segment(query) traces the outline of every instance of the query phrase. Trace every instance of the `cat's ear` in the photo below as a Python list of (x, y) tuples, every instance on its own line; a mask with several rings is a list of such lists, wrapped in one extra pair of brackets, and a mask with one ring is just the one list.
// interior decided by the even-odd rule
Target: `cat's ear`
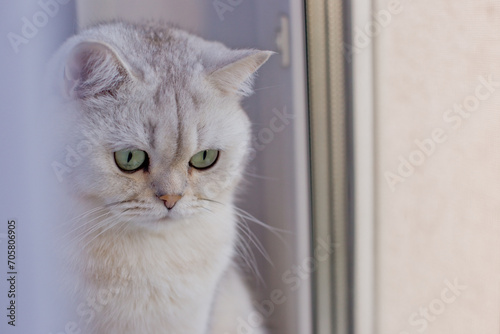
[(100, 42), (81, 42), (72, 48), (66, 60), (64, 68), (64, 92), (67, 97), (75, 99), (82, 99), (104, 93), (112, 94), (120, 87), (130, 74), (130, 70), (126, 63), (112, 47)]
[(209, 79), (211, 83), (224, 93), (230, 95), (249, 96), (253, 91), (252, 87), (253, 83), (253, 79), (257, 70), (265, 63), (274, 52), (270, 51), (250, 50), (237, 50), (239, 51), (234, 51), (230, 61), (223, 64), (209, 74)]

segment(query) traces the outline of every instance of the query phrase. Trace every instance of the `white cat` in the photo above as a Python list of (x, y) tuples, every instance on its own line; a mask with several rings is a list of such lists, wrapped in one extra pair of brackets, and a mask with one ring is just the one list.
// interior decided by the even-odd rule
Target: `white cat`
[[(85, 159), (68, 170), (65, 181), (83, 213), (71, 223), (69, 262), (76, 278), (73, 286), (81, 299), (96, 301), (92, 312), (78, 309), (88, 333), (113, 334), (160, 334), (240, 334), (238, 318), (245, 319), (253, 309), (249, 292), (232, 264), (237, 236), (237, 221), (233, 199), (249, 154), (250, 123), (239, 101), (252, 92), (252, 77), (273, 52), (253, 50), (231, 50), (219, 43), (209, 42), (180, 30), (161, 24), (133, 24), (114, 22), (92, 27), (69, 39), (56, 54), (52, 67), (58, 92), (62, 97), (62, 111), (75, 118), (65, 144), (86, 149)], [(265, 332), (262, 327), (252, 329), (255, 334)]]

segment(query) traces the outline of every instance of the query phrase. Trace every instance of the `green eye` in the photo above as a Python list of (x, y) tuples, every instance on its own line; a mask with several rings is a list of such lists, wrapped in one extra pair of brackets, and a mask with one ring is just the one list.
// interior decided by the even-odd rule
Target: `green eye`
[(146, 152), (141, 150), (135, 149), (124, 149), (126, 150), (121, 150), (114, 153), (115, 162), (120, 169), (127, 172), (134, 172), (143, 167), (147, 164), (148, 157)]
[(195, 154), (190, 160), (190, 165), (195, 168), (198, 169), (205, 169), (210, 167), (216, 163), (219, 154), (219, 150), (214, 150), (210, 149), (208, 150), (201, 151)]

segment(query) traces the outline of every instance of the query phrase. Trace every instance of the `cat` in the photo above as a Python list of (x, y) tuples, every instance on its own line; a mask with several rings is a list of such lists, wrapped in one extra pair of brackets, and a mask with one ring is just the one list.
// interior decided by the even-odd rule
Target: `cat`
[(64, 181), (72, 196), (77, 199), (80, 214), (70, 221), (68, 264), (75, 276), (71, 283), (78, 298), (93, 301), (92, 310), (80, 306), (77, 311), (86, 328), (83, 332), (99, 334), (207, 334), (266, 333), (264, 325), (243, 328), (241, 323), (253, 310), (250, 293), (234, 264), (238, 232), (236, 208), (233, 203), (249, 155), (251, 136), (249, 119), (240, 105), (241, 99), (251, 94), (255, 72), (266, 62), (273, 52), (250, 49), (232, 50), (220, 43), (209, 41), (163, 23), (132, 23), (113, 21), (92, 26), (67, 40), (52, 59), (53, 87), (60, 99), (60, 110), (70, 121), (64, 145), (78, 148), (86, 153), (64, 173)]

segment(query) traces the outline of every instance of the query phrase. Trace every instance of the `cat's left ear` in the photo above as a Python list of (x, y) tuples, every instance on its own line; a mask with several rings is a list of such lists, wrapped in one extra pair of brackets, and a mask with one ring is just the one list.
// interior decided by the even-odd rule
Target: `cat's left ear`
[(82, 41), (72, 47), (64, 63), (63, 86), (63, 91), (67, 97), (75, 99), (83, 99), (94, 96), (104, 92), (113, 93), (128, 79), (139, 76), (133, 67), (129, 65), (124, 56), (115, 48), (103, 42), (97, 41)]
[(270, 51), (250, 50), (239, 50), (237, 51), (233, 51), (233, 56), (230, 62), (223, 65), (219, 68), (210, 73), (208, 77), (211, 83), (224, 93), (229, 95), (246, 96), (253, 94), (252, 84), (256, 72), (269, 58), (274, 52)]

